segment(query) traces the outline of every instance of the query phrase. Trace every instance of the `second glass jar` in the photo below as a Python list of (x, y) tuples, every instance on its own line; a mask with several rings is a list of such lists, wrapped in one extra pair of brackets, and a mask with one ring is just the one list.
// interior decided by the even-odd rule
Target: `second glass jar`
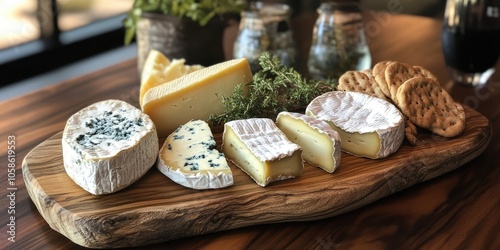
[(312, 78), (319, 80), (331, 80), (335, 81), (345, 72), (351, 70), (356, 70), (360, 71), (371, 67), (371, 57), (369, 49), (366, 42), (361, 12), (356, 2), (329, 2), (327, 3), (322, 3), (318, 10), (319, 15), (315, 24), (313, 32), (312, 42), (308, 58), (308, 69)]
[(297, 67), (298, 55), (296, 45), (293, 39), (293, 34), (290, 25), (290, 7), (285, 4), (254, 2), (249, 9), (242, 12), (238, 35), (235, 41), (233, 49), (233, 58), (247, 58), (254, 73), (260, 69), (258, 61), (260, 54), (266, 51), (279, 58), (282, 65), (293, 67)]

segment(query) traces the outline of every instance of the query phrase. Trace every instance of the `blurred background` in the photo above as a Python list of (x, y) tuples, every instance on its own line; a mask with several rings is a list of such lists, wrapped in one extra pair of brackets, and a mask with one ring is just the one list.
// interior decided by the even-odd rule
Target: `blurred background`
[[(134, 56), (135, 50), (134, 45), (124, 46), (124, 33), (122, 23), (126, 13), (132, 6), (134, 0), (0, 0), (0, 92), (6, 92), (1, 88), (60, 68), (79, 61), (119, 49), (126, 50), (125, 57), (115, 56), (115, 60), (122, 60)], [(386, 1), (378, 0), (359, 0), (360, 7), (365, 10), (389, 11), (404, 14), (418, 15), (442, 18), (446, 0), (390, 0)], [(322, 1), (317, 0), (264, 1), (267, 2), (285, 2), (292, 7), (294, 16), (304, 12), (315, 12)], [(97, 59), (102, 65), (90, 63), (98, 67), (105, 66), (103, 60)]]

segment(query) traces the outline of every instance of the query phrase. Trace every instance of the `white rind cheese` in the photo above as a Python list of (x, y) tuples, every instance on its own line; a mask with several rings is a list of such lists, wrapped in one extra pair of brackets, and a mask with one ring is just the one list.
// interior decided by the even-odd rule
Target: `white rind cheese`
[(289, 112), (282, 112), (277, 115), (276, 123), (279, 128), (287, 136), (289, 140), (299, 145), (303, 149), (302, 158), (306, 161), (315, 166), (319, 167), (329, 173), (333, 173), (340, 165), (341, 153), (341, 139), (339, 134), (334, 130), (330, 126), (327, 122), (304, 114)]
[(251, 119), (239, 120), (227, 122), (224, 127), (222, 150), (228, 159), (234, 163), (243, 171), (247, 174), (259, 185), (264, 187), (272, 182), (297, 177), (303, 172), (303, 162), (301, 156), (302, 151), (298, 145), (290, 142), (271, 119), (263, 118), (253, 118)]
[(209, 126), (205, 121), (199, 120), (192, 120), (179, 127), (171, 134), (167, 138), (160, 150), (159, 157), (157, 164), (159, 171), (168, 177), (173, 181), (183, 186), (195, 189), (213, 189), (227, 187), (233, 185), (233, 175), (224, 155), (216, 150), (216, 143), (212, 134)]
[(400, 111), (392, 104), (384, 100), (361, 93), (344, 91), (333, 91), (324, 94), (315, 98), (306, 108), (306, 114), (328, 122), (330, 126), (340, 134), (341, 138), (341, 146), (342, 150), (353, 155), (366, 157), (374, 159), (386, 157), (397, 151), (402, 143), (404, 136), (404, 118)]
[(97, 195), (113, 193), (128, 186), (143, 176), (154, 164), (158, 155), (159, 145), (158, 138), (155, 126), (149, 117), (140, 110), (125, 102), (117, 100), (106, 100), (86, 107), (69, 118), (64, 129), (62, 141), (63, 161), (66, 172), (75, 183), (91, 194)]

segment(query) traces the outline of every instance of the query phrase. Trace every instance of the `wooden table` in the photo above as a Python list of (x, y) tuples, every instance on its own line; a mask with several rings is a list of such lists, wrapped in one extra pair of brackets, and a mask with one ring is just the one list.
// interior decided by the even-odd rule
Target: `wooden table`
[[(367, 12), (365, 20), (373, 61), (396, 60), (430, 69), (457, 101), (481, 113), (491, 121), (493, 129), (491, 143), (483, 154), (455, 171), (417, 185), (354, 211), (328, 219), (306, 222), (292, 222), (254, 226), (176, 240), (149, 246), (152, 249), (284, 249), (344, 249), (348, 248), (371, 249), (500, 249), (500, 162), (498, 158), (500, 151), (500, 65), (496, 65), (497, 72), (485, 87), (475, 88), (455, 85), (449, 80), (441, 50), (440, 36), (441, 24), (439, 20), (412, 16)], [(0, 207), (1, 249), (83, 249), (49, 227), (40, 215), (28, 195), (22, 178), (21, 163), (26, 154), (37, 145), (64, 128), (66, 120), (74, 113), (84, 107), (98, 101), (111, 98), (121, 99), (137, 105), (138, 99), (139, 80), (135, 61), (127, 61), (117, 65), (61, 83), (15, 99), (0, 103), (0, 157), (3, 171), (0, 177)], [(298, 37), (307, 37), (299, 43), (304, 58), (307, 53), (308, 41), (314, 18), (310, 16), (299, 16), (294, 22), (297, 28)], [(16, 166), (15, 177), (8, 173), (8, 143), (15, 143), (15, 162)], [(15, 243), (8, 240), (11, 217), (15, 215)], [(234, 37), (234, 31), (227, 33), (227, 39)], [(10, 186), (7, 181), (14, 181)]]

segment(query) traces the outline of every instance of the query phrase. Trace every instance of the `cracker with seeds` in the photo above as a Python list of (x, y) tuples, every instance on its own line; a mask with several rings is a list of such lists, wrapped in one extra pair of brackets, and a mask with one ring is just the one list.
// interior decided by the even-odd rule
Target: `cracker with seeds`
[(384, 94), (388, 97), (390, 97), (390, 93), (385, 79), (385, 72), (386, 68), (389, 64), (393, 62), (394, 61), (381, 61), (374, 65), (372, 72), (372, 74)]
[(462, 133), (465, 128), (465, 113), (457, 105), (449, 94), (438, 84), (432, 79), (421, 76), (417, 76), (406, 81), (400, 86), (397, 92), (397, 105), (405, 116), (406, 115), (412, 123), (418, 126), (429, 130), (436, 134), (446, 137), (453, 137)]
[(346, 71), (339, 79), (339, 83), (337, 87), (338, 90), (359, 92), (363, 93), (383, 99), (388, 100), (380, 88), (371, 74), (358, 71)]

